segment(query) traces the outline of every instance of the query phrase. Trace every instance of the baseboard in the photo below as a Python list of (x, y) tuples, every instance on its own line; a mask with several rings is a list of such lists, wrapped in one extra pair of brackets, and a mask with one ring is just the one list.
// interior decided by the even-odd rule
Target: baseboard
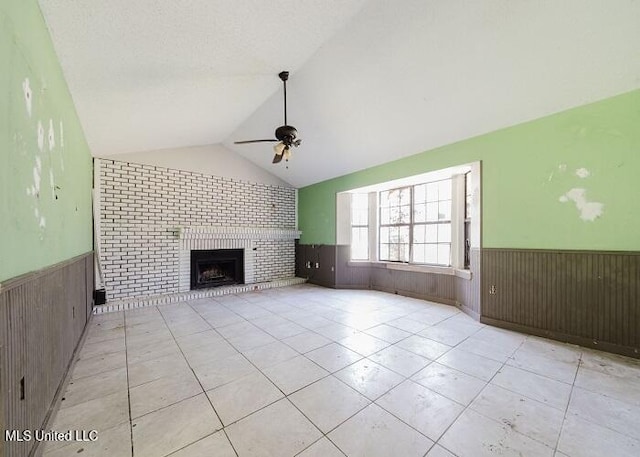
[(302, 284), (308, 281), (304, 278), (295, 277), (270, 281), (259, 283), (232, 285), (206, 289), (193, 290), (188, 292), (180, 292), (149, 296), (132, 297), (132, 298), (110, 301), (103, 305), (95, 306), (93, 310), (93, 314), (99, 314), (122, 311), (152, 306), (175, 303), (190, 300), (215, 297), (232, 294), (256, 291), (280, 287), (284, 287)]
[(434, 302), (442, 304), (454, 306), (456, 305), (456, 301), (448, 298), (431, 296), (426, 294), (422, 294), (409, 291), (393, 289), (374, 285), (372, 285), (371, 289), (389, 293), (423, 300), (428, 301)]
[(542, 337), (598, 350), (609, 352), (634, 358), (640, 359), (640, 348), (636, 348), (599, 341), (587, 338), (570, 335), (559, 332), (530, 327), (481, 316), (479, 321), (488, 325)]
[(480, 314), (468, 307), (461, 303), (456, 301), (455, 306), (463, 312), (473, 318), (475, 320), (479, 322), (481, 317)]

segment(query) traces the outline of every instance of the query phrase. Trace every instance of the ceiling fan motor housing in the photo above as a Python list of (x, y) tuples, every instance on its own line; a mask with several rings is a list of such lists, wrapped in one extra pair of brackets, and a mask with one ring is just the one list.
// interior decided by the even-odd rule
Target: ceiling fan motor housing
[(275, 136), (278, 140), (283, 142), (286, 146), (291, 146), (295, 140), (297, 136), (297, 131), (293, 126), (284, 125), (277, 128), (275, 132)]

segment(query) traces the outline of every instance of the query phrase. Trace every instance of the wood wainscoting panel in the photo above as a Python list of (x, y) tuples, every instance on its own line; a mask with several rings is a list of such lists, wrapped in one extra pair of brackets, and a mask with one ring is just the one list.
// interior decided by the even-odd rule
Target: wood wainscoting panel
[[(93, 267), (93, 251), (53, 266), (3, 282), (0, 291), (0, 383), (3, 427), (8, 430), (35, 430), (43, 427), (84, 330), (91, 313), (94, 284)], [(36, 442), (6, 442), (2, 440), (5, 455), (15, 457), (27, 457)]]
[(505, 249), (482, 249), (482, 303), (481, 320), (490, 324), (514, 329), (640, 358), (640, 252), (565, 251)]

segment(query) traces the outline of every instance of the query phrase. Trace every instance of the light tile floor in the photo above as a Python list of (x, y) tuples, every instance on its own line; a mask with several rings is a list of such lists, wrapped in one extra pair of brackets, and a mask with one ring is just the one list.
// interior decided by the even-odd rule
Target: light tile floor
[(44, 456), (175, 457), (236, 456), (311, 457), (404, 457), (559, 456), (640, 456), (640, 361), (481, 325), (452, 307), (373, 291), (343, 291), (303, 285), (94, 316), (52, 429), (98, 429), (100, 439), (94, 443), (47, 443)]

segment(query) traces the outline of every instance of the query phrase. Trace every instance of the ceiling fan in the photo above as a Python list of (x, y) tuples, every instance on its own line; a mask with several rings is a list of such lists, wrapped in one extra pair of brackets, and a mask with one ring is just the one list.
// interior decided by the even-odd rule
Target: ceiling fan
[(286, 85), (289, 75), (289, 71), (283, 71), (278, 74), (278, 77), (282, 80), (284, 89), (284, 124), (275, 130), (275, 139), (266, 139), (237, 141), (233, 144), (243, 144), (263, 142), (278, 142), (273, 148), (275, 154), (272, 163), (276, 164), (282, 161), (283, 157), (287, 162), (291, 155), (291, 147), (298, 147), (301, 143), (301, 139), (297, 138), (297, 131), (293, 126), (287, 125), (287, 110)]

